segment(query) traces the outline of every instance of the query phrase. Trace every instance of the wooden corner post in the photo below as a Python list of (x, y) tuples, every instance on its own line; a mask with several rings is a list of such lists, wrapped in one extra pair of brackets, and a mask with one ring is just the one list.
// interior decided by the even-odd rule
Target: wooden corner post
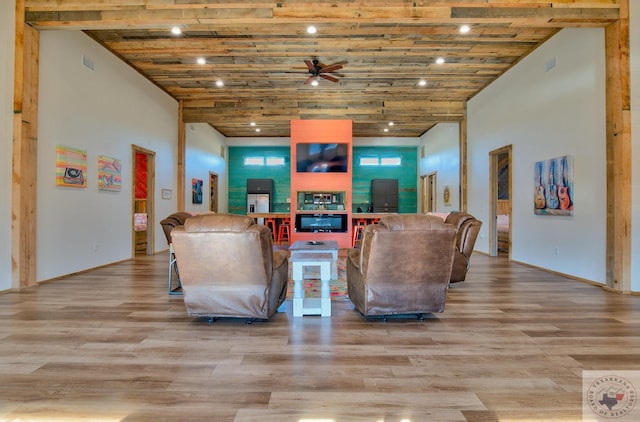
[(606, 138), (607, 180), (606, 259), (606, 288), (628, 294), (631, 289), (631, 164), (631, 133), (630, 88), (629, 35), (629, 0), (620, 0), (620, 19), (605, 28), (606, 76)]
[(24, 22), (25, 11), (24, 0), (17, 0), (15, 22), (14, 113), (12, 162), (12, 196), (11, 200), (12, 218), (11, 238), (12, 270), (12, 288), (17, 289), (36, 285), (36, 208), (37, 188), (38, 90), (39, 72), (39, 32)]

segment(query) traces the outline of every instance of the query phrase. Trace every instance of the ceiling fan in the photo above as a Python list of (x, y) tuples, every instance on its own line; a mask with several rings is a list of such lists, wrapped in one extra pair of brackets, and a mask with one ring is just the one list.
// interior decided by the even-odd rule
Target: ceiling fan
[(326, 66), (320, 63), (318, 59), (308, 60), (303, 60), (308, 68), (308, 73), (312, 74), (306, 79), (305, 84), (309, 84), (315, 80), (319, 77), (323, 78), (332, 82), (338, 82), (338, 79), (327, 74), (338, 70), (343, 68), (342, 64), (338, 63)]

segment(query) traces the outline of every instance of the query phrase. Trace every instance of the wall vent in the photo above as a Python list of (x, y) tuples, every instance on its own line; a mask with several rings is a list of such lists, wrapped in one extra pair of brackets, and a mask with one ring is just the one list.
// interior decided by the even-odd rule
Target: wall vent
[(557, 56), (554, 56), (545, 62), (544, 67), (545, 72), (548, 72), (555, 68), (557, 65)]
[(95, 70), (95, 65), (92, 59), (87, 56), (83, 54), (82, 57), (82, 64), (89, 69), (93, 71)]

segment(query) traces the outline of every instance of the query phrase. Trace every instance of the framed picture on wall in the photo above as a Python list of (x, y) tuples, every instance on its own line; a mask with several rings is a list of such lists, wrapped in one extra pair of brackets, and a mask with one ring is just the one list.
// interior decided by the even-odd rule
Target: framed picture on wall
[(87, 154), (86, 150), (68, 147), (61, 145), (56, 145), (56, 185), (63, 186), (83, 188), (87, 187), (86, 173), (87, 171)]
[(573, 199), (574, 195), (573, 176), (573, 159), (569, 154), (564, 156), (537, 162), (534, 165), (534, 214), (539, 215), (573, 215)]
[(192, 178), (192, 203), (195, 204), (202, 204), (203, 194), (203, 180), (194, 178)]
[(102, 155), (98, 157), (98, 187), (100, 190), (119, 191), (121, 190), (121, 161), (118, 159)]

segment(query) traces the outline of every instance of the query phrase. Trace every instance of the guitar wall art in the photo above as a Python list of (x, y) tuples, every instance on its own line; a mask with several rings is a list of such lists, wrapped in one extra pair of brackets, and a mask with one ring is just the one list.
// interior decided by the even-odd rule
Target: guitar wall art
[(573, 161), (572, 156), (567, 155), (543, 161), (536, 162), (534, 166), (534, 213), (538, 215), (573, 215), (573, 198), (574, 194), (573, 179)]

